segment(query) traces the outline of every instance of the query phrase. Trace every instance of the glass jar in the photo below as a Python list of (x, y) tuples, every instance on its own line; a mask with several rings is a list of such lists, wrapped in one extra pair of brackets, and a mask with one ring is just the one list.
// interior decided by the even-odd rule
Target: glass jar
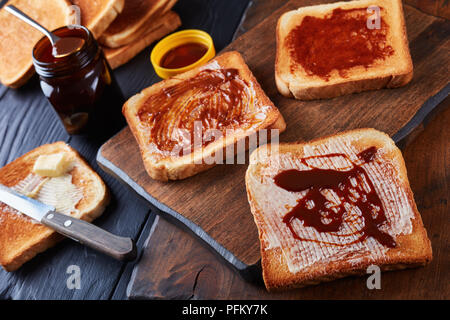
[(43, 37), (35, 46), (33, 50), (33, 62), (36, 71), (39, 76), (42, 90), (59, 116), (69, 134), (86, 134), (97, 136), (112, 135), (125, 125), (125, 120), (120, 110), (125, 100), (100, 47), (90, 31), (82, 26), (71, 26), (57, 29), (52, 32), (62, 38), (81, 38), (83, 42), (79, 49), (62, 56), (54, 56), (52, 45), (47, 37)]

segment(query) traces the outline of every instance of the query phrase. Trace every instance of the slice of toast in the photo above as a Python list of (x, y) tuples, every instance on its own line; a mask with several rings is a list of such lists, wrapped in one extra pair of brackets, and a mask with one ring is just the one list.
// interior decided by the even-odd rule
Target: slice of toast
[(382, 270), (391, 270), (423, 265), (432, 260), (432, 249), (411, 191), (403, 158), (400, 151), (386, 134), (373, 129), (356, 129), (304, 143), (271, 144), (260, 147), (251, 154), (249, 167), (246, 173), (246, 183), (248, 199), (259, 233), (264, 283), (268, 290), (306, 286), (351, 275), (364, 274), (370, 265), (377, 265)]
[[(43, 145), (27, 153), (0, 169), (0, 184), (13, 188), (20, 192), (26, 182), (40, 177), (32, 173), (35, 160), (42, 155), (49, 155), (57, 153), (64, 153), (71, 163), (71, 167), (65, 176), (74, 187), (76, 195), (65, 194), (65, 197), (74, 199), (72, 206), (65, 209), (58, 209), (63, 213), (89, 222), (100, 216), (109, 202), (109, 192), (101, 178), (89, 166), (74, 149), (63, 142), (55, 142), (55, 143)], [(0, 202), (0, 263), (6, 271), (15, 271), (23, 264), (39, 253), (44, 251), (61, 240), (63, 236)], [(56, 190), (46, 190), (46, 186), (51, 181), (57, 181), (49, 179), (42, 187), (37, 195), (38, 200), (45, 196), (47, 192)]]
[(81, 19), (81, 24), (86, 27), (91, 31), (95, 38), (97, 38), (102, 34), (124, 9), (125, 0), (72, 0), (73, 4), (79, 7), (80, 11)]
[(401, 0), (360, 0), (305, 7), (285, 13), (279, 18), (276, 31), (277, 45), (275, 68), (275, 77), (277, 88), (282, 95), (303, 100), (329, 98), (362, 91), (403, 86), (410, 82), (413, 76), (413, 64), (410, 56)]
[[(25, 23), (2, 8), (0, 11), (0, 82), (9, 87), (17, 88), (25, 84), (34, 73), (32, 61), (32, 50), (35, 44), (43, 35), (39, 31)], [(32, 18), (36, 20), (47, 29), (52, 30), (70, 23), (70, 2), (66, 0), (56, 0), (52, 1), (40, 0), (10, 0), (8, 4), (14, 5)]]
[[(233, 51), (224, 53), (206, 64), (174, 77), (155, 84), (129, 99), (123, 106), (123, 111), (131, 130), (139, 145), (144, 165), (151, 178), (162, 181), (183, 179), (205, 170), (215, 165), (221, 156), (225, 157), (227, 146), (235, 145), (263, 129), (278, 129), (281, 133), (285, 128), (284, 118), (263, 91), (238, 52)], [(217, 161), (209, 159), (216, 156)]]
[(153, 21), (153, 28), (148, 30), (146, 34), (141, 35), (139, 39), (127, 45), (117, 48), (113, 48), (103, 47), (103, 50), (111, 68), (115, 69), (129, 61), (153, 42), (158, 40), (177, 29), (181, 25), (181, 21), (178, 15), (174, 11), (169, 11), (163, 16)]
[(104, 32), (99, 39), (99, 42), (103, 45), (111, 48), (115, 48), (130, 44), (139, 39), (141, 35), (148, 32), (150, 29), (154, 29), (154, 23), (156, 23), (159, 18), (172, 8), (176, 1), (177, 0), (127, 0), (123, 11)]

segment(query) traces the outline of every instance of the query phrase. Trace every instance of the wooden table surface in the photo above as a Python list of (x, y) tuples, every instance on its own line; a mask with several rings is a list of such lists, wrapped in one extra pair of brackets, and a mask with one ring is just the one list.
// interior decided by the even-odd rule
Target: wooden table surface
[[(137, 299), (170, 298), (175, 299), (357, 299), (450, 299), (449, 273), (450, 267), (448, 230), (450, 226), (447, 214), (450, 186), (450, 131), (448, 125), (450, 118), (450, 97), (441, 103), (439, 116), (426, 120), (423, 131), (414, 135), (403, 150), (412, 190), (433, 247), (433, 262), (424, 268), (384, 273), (382, 277), (382, 290), (368, 290), (366, 286), (366, 277), (357, 277), (344, 279), (316, 286), (279, 293), (267, 293), (262, 283), (250, 283), (244, 280), (219, 257), (206, 247), (194, 236), (161, 217), (157, 217), (146, 242), (147, 250), (145, 250), (139, 264), (135, 269), (127, 291), (128, 298)], [(238, 34), (247, 31), (269, 14), (285, 3), (285, 1), (253, 1), (243, 23), (238, 30)], [(428, 1), (422, 1), (420, 9), (427, 13), (446, 15), (446, 11), (437, 11), (436, 7), (430, 8)], [(417, 5), (417, 1), (411, 1), (411, 5)]]

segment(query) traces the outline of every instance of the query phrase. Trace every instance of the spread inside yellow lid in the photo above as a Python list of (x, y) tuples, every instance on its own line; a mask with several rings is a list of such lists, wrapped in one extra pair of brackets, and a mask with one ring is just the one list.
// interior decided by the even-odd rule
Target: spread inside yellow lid
[(163, 39), (153, 48), (151, 55), (151, 60), (156, 72), (161, 78), (165, 79), (192, 69), (207, 62), (215, 56), (215, 50), (212, 38), (209, 34), (201, 30), (190, 29), (174, 33)]

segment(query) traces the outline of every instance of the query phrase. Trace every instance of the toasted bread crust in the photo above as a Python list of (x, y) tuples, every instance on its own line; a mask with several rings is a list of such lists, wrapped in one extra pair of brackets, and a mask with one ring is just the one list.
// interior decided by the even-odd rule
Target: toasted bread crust
[[(22, 87), (34, 74), (31, 52), (34, 45), (42, 36), (40, 32), (12, 15), (2, 8), (0, 11), (0, 82), (9, 87), (14, 88)], [(12, 0), (7, 3), (12, 4), (33, 18), (37, 20), (45, 27), (50, 30), (69, 24), (70, 20), (69, 11), (69, 6), (72, 4), (67, 0), (56, 0), (49, 3), (44, 0)]]
[(81, 12), (81, 23), (91, 31), (95, 38), (98, 38), (109, 26), (117, 17), (123, 10), (125, 4), (125, 0), (108, 0), (99, 2), (95, 2), (91, 0), (72, 0), (72, 2), (80, 8)]
[(431, 244), (429, 240), (420, 215), (415, 204), (413, 195), (408, 182), (405, 164), (400, 151), (386, 134), (373, 129), (357, 129), (321, 138), (305, 143), (285, 143), (278, 145), (280, 153), (290, 153), (295, 158), (302, 158), (303, 146), (314, 147), (333, 139), (348, 136), (357, 139), (351, 144), (361, 151), (370, 146), (375, 146), (384, 150), (383, 161), (390, 161), (396, 169), (400, 183), (400, 187), (405, 193), (406, 197), (405, 201), (409, 204), (413, 217), (411, 234), (399, 234), (396, 239), (397, 247), (388, 250), (382, 260), (368, 255), (357, 261), (336, 258), (323, 262), (318, 262), (302, 268), (299, 272), (293, 273), (289, 270), (285, 255), (280, 247), (269, 248), (265, 241), (267, 237), (264, 219), (264, 213), (259, 204), (258, 194), (254, 193), (250, 177), (254, 176), (258, 177), (259, 165), (255, 160), (259, 154), (271, 149), (271, 145), (262, 146), (253, 152), (250, 159), (250, 164), (246, 174), (246, 184), (249, 203), (258, 229), (261, 243), (261, 251), (263, 276), (266, 287), (269, 291), (302, 287), (351, 275), (361, 275), (366, 273), (367, 267), (374, 264), (384, 271), (401, 269), (425, 265), (432, 259), (432, 253)]
[[(72, 215), (77, 218), (90, 222), (101, 215), (110, 200), (110, 194), (104, 183), (97, 173), (92, 170), (84, 159), (73, 149), (63, 142), (55, 142), (55, 143), (43, 145), (27, 153), (0, 169), (0, 183), (10, 187), (15, 185), (25, 178), (31, 172), (35, 159), (42, 154), (50, 154), (60, 152), (66, 152), (77, 165), (69, 172), (72, 176), (72, 183), (83, 190), (83, 197), (76, 206), (78, 213)], [(49, 228), (37, 223), (32, 222), (30, 218), (18, 216), (14, 213), (3, 212), (0, 207), (0, 263), (6, 271), (14, 271), (38, 254), (53, 246), (64, 237)]]
[[(121, 15), (116, 20), (112, 22), (108, 29), (105, 30), (99, 38), (99, 42), (103, 45), (110, 48), (119, 48), (119, 47), (131, 44), (140, 39), (142, 35), (149, 33), (149, 29), (155, 29), (158, 20), (168, 12), (172, 8), (176, 1), (177, 0), (162, 0), (150, 2), (129, 0), (131, 1), (125, 3), (125, 7)], [(144, 10), (145, 14), (141, 13), (140, 17), (135, 20), (133, 16), (133, 12), (130, 12), (130, 6), (135, 11), (137, 10), (141, 12)]]
[(123, 108), (123, 112), (126, 118), (130, 128), (139, 145), (144, 165), (151, 178), (162, 181), (183, 179), (212, 167), (215, 164), (207, 164), (204, 159), (220, 149), (226, 150), (226, 147), (233, 144), (236, 145), (241, 140), (245, 139), (250, 135), (262, 129), (279, 129), (281, 133), (286, 126), (283, 118), (279, 111), (265, 94), (248, 68), (240, 54), (237, 52), (233, 51), (222, 54), (209, 63), (217, 63), (222, 67), (231, 67), (239, 69), (240, 76), (247, 81), (252, 83), (255, 94), (261, 106), (266, 106), (270, 109), (267, 113), (267, 117), (259, 126), (256, 130), (249, 130), (229, 136), (224, 139), (220, 139), (210, 144), (206, 147), (191, 154), (180, 157), (172, 157), (172, 156), (161, 158), (147, 150), (148, 138), (146, 134), (140, 127), (138, 118), (135, 114), (143, 102), (155, 92), (179, 82), (194, 76), (210, 64), (199, 67), (177, 76), (160, 82), (146, 89), (129, 99), (125, 104)]
[[(385, 0), (360, 0), (362, 1), (341, 2), (330, 4), (307, 7), (284, 13), (278, 20), (276, 31), (277, 52), (275, 62), (275, 81), (280, 94), (302, 100), (325, 99), (370, 90), (401, 87), (409, 83), (413, 76), (413, 66), (408, 46), (408, 42), (401, 0), (395, 0), (390, 3)], [(309, 76), (301, 72), (292, 73), (289, 69), (289, 54), (284, 42), (288, 30), (283, 30), (282, 25), (292, 22), (290, 28), (296, 27), (293, 24), (295, 20), (299, 21), (305, 16), (311, 14), (322, 16), (336, 8), (343, 8), (347, 9), (368, 6), (373, 4), (386, 7), (395, 13), (390, 13), (390, 21), (395, 20), (397, 32), (392, 44), (398, 55), (395, 59), (401, 61), (401, 65), (391, 70), (383, 70), (382, 65), (371, 68), (374, 72), (369, 73), (357, 67), (345, 78), (335, 76), (328, 81), (318, 81), (316, 77)]]

